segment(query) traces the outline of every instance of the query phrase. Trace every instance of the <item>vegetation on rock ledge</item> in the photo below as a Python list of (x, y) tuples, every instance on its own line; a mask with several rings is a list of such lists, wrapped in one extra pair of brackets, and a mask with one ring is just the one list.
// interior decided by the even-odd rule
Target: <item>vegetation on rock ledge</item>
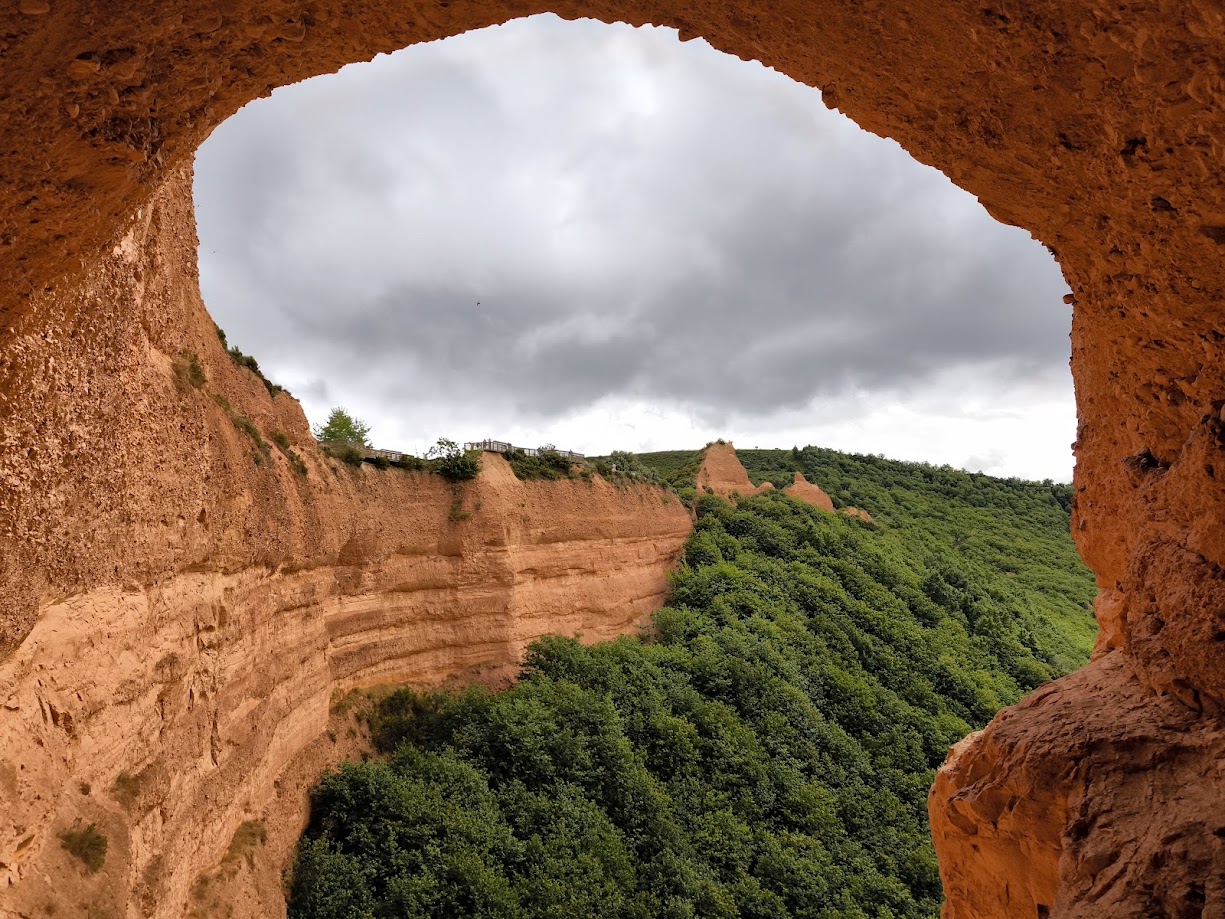
[(519, 480), (555, 480), (575, 477), (575, 467), (572, 460), (553, 449), (543, 448), (531, 455), (517, 449), (502, 454)]
[(459, 482), (474, 479), (480, 471), (480, 454), (476, 451), (463, 449), (457, 442), (440, 437), (435, 446), (427, 452), (427, 469), (452, 482)]
[(274, 397), (280, 393), (289, 393), (285, 388), (269, 380), (261, 370), (257, 360), (252, 356), (244, 354), (237, 346), (229, 345), (224, 331), (218, 325), (216, 329), (219, 340), (232, 362), (239, 366), (244, 367), (254, 373), (266, 388), (270, 395)]

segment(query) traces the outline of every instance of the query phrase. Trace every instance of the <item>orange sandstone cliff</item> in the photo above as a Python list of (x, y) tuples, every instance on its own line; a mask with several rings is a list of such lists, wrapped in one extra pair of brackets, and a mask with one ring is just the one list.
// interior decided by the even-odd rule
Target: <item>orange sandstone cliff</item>
[[(35, 410), (7, 414), (0, 468), (4, 511), (3, 656), (0, 660), (0, 917), (85, 914), (183, 917), (198, 878), (221, 859), (242, 822), (265, 819), (286, 798), (290, 824), (304, 816), (302, 793), (329, 755), (315, 750), (306, 769), (294, 761), (323, 734), (333, 693), (375, 682), (508, 678), (527, 643), (546, 632), (603, 639), (632, 630), (663, 602), (668, 571), (692, 526), (681, 503), (657, 488), (613, 486), (603, 481), (520, 482), (500, 456), (486, 455), (478, 479), (453, 486), (434, 474), (348, 467), (318, 452), (298, 403), (283, 394), (272, 397), (256, 376), (226, 356), (196, 291), (189, 172), (183, 169), (152, 202), (75, 295), (35, 317), (46, 334), (19, 339), (6, 354), (11, 394), (38, 401)], [(92, 822), (109, 840), (104, 870), (91, 876), (60, 846), (59, 833)], [(193, 355), (204, 376), (194, 384), (188, 372)]]
[[(708, 446), (696, 479), (698, 490), (705, 490), (729, 500), (734, 495), (747, 496), (772, 490), (774, 486), (769, 481), (757, 486), (753, 486), (731, 443), (716, 443)], [(829, 512), (835, 511), (832, 499), (818, 486), (807, 481), (802, 472), (796, 470), (792, 484), (783, 489), (783, 493), (792, 498)], [(868, 512), (851, 506), (841, 508), (841, 513), (870, 522), (874, 519)]]
[[(590, 568), (545, 566), (542, 546), (572, 547), (577, 537), (527, 488), (519, 517), (503, 523), (468, 485), (471, 519), (450, 522), (451, 490), (400, 476), (334, 469), (312, 450), (300, 410), (223, 357), (197, 294), (189, 173), (193, 150), (237, 107), (280, 86), (394, 49), (539, 12), (669, 26), (822, 89), (824, 101), (948, 175), (999, 219), (1029, 229), (1059, 260), (1068, 284), (1078, 419), (1073, 535), (1100, 584), (1098, 655), (1088, 668), (1042, 689), (953, 750), (929, 800), (949, 918), (1218, 916), (1225, 902), (1225, 735), (1225, 333), (1225, 179), (1225, 12), (1215, 0), (1118, 4), (1104, 0), (712, 3), (496, 0), (426, 5), (328, 0), (13, 1), (0, 9), (0, 729), (0, 908), (7, 916), (46, 914), (37, 896), (82, 888), (117, 915), (177, 915), (194, 874), (217, 859), (236, 826), (275, 795), (278, 771), (324, 722), (330, 686), (386, 677), (503, 663), (522, 639), (508, 614), (537, 590), (592, 598), (585, 584), (630, 566), (661, 567), (686, 524), (644, 492), (633, 519), (568, 558), (609, 560)], [(78, 819), (100, 822), (116, 840), (105, 869), (90, 879), (64, 860), (55, 835)], [(266, 453), (234, 423), (246, 417), (255, 431), (281, 430), (308, 470), (299, 477), (276, 446)], [(140, 778), (134, 811), (120, 811), (108, 789), (122, 772)], [(208, 385), (179, 384), (184, 351), (198, 353)], [(608, 514), (625, 521), (626, 495), (608, 495)], [(472, 609), (470, 628), (448, 618)]]

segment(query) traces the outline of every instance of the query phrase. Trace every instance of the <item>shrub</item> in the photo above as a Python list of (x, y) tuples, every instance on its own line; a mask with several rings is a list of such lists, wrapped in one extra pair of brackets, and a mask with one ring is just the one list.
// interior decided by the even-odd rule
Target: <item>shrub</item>
[(263, 461), (270, 458), (270, 446), (263, 438), (255, 424), (245, 415), (231, 413), (230, 417), (235, 426), (252, 440), (257, 452), (252, 455), (257, 465), (262, 465)]
[[(674, 485), (673, 478), (665, 480), (655, 467), (644, 464), (635, 454), (624, 451), (613, 451), (609, 456), (593, 459), (592, 463), (596, 471), (607, 481), (620, 484), (631, 483), (643, 483), (657, 485)], [(681, 478), (687, 473), (690, 484), (696, 472), (696, 468), (691, 472), (682, 473)]]
[(252, 440), (255, 450), (252, 455), (254, 461), (257, 466), (263, 465), (264, 461), (270, 459), (271, 449), (268, 443), (264, 439), (255, 425), (250, 418), (235, 411), (228, 400), (222, 394), (214, 394), (214, 400), (225, 412), (236, 428)]
[(571, 460), (552, 449), (541, 449), (533, 457), (519, 450), (514, 450), (504, 455), (519, 480), (541, 479), (552, 480), (574, 477), (574, 466)]
[(176, 385), (181, 391), (185, 391), (189, 388), (199, 389), (205, 385), (207, 379), (195, 353), (185, 350), (180, 352), (179, 356), (174, 363), (174, 370)]
[(464, 511), (462, 493), (457, 490), (453, 492), (453, 496), (448, 515), (448, 520), (452, 523), (457, 523), (471, 518), (471, 513)]
[(390, 468), (391, 462), (387, 457), (381, 456), (377, 456), (370, 458), (369, 462), (378, 469), (383, 470)]
[(226, 335), (220, 327), (216, 327), (217, 334), (221, 342), (232, 362), (239, 366), (244, 367), (254, 373), (264, 385), (270, 395), (274, 397), (280, 393), (289, 393), (285, 388), (270, 381), (261, 370), (255, 358), (245, 354), (236, 346), (228, 345)]
[(480, 457), (477, 451), (465, 451), (454, 441), (441, 437), (435, 446), (431, 448), (427, 454), (432, 470), (450, 481), (462, 481), (474, 479), (480, 470)]
[(657, 471), (641, 462), (635, 454), (625, 451), (613, 451), (609, 457), (610, 462), (615, 465), (618, 472), (637, 481), (643, 481), (657, 484), (661, 481)]
[(107, 838), (98, 830), (95, 823), (91, 823), (83, 829), (68, 830), (60, 834), (61, 846), (84, 864), (91, 874), (100, 870), (105, 862), (108, 846)]
[(325, 453), (351, 466), (357, 467), (362, 464), (364, 456), (360, 449), (351, 444), (345, 443), (325, 443), (322, 446)]
[(308, 471), (304, 461), (292, 448), (288, 437), (282, 431), (272, 431), (269, 435), (273, 442), (281, 451), (297, 474), (305, 477)]
[(124, 770), (117, 776), (112, 785), (112, 795), (125, 809), (130, 810), (138, 800), (142, 784), (139, 776), (134, 776)]

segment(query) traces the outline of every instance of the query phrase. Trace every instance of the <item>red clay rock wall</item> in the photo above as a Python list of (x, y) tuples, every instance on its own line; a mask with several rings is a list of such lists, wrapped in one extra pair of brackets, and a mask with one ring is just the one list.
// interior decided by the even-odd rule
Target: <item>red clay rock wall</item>
[[(323, 733), (333, 692), (383, 681), (438, 682), (448, 677), (506, 680), (528, 641), (548, 632), (599, 640), (630, 631), (663, 601), (668, 571), (692, 526), (680, 502), (656, 488), (613, 486), (603, 481), (519, 482), (501, 457), (486, 455), (478, 479), (455, 487), (432, 474), (348, 467), (319, 454), (298, 403), (283, 394), (273, 399), (254, 375), (227, 358), (196, 291), (188, 173), (180, 171), (72, 299), (37, 316), (46, 332), (8, 352), (6, 368), (28, 402), (3, 434), (31, 446), (0, 453), (5, 509), (3, 607), (6, 642), (0, 675), (0, 916), (70, 915), (184, 916), (197, 878), (220, 859), (241, 821), (261, 818), (284, 796), (303, 814), (301, 792), (323, 763), (317, 750), (309, 768), (291, 766)], [(96, 823), (110, 843), (104, 870), (91, 876), (61, 848), (57, 834), (78, 823)], [(208, 380), (199, 389), (175, 373), (194, 352)], [(300, 475), (271, 437), (283, 432), (307, 470)], [(247, 418), (266, 444), (262, 449), (233, 419)]]
[[(6, 671), (23, 725), (42, 678), (26, 644), (43, 621), (112, 623), (160, 615), (203, 655), (235, 616), (259, 634), (263, 600), (236, 614), (225, 597), (276, 592), (262, 577), (296, 577), (410, 541), (407, 528), (371, 526), (391, 496), (364, 478), (355, 485), (308, 456), (311, 475), (300, 482), (276, 454), (255, 471), (248, 444), (206, 395), (175, 393), (172, 361), (183, 347), (199, 351), (213, 386), (261, 427), (276, 423), (306, 449), (300, 412), (290, 400), (269, 400), (219, 354), (196, 298), (186, 170), (196, 146), (237, 107), (277, 86), (397, 48), (536, 12), (666, 24), (823, 89), (826, 101), (950, 176), (1002, 220), (1028, 228), (1057, 255), (1073, 293), (1072, 366), (1079, 410), (1074, 537), (1098, 577), (1109, 627), (1090, 673), (1071, 677), (995, 721), (952, 759), (933, 792), (932, 817), (948, 898), (946, 917), (1209, 915), (1221, 912), (1220, 806), (1184, 820), (1186, 801), (1220, 803), (1219, 707), (1225, 698), (1225, 377), (1220, 320), (1225, 278), (1224, 11), (1211, 0), (1119, 4), (1102, 0), (843, 2), (816, 0), (691, 4), (665, 0), (524, 0), (428, 5), (330, 0), (92, 2), (17, 0), (0, 10), (0, 611)], [(168, 695), (126, 689), (92, 715), (142, 723), (139, 738), (89, 748), (97, 767), (157, 757), (159, 709), (188, 704), (162, 640), (139, 643), (98, 665), (164, 675)], [(55, 847), (45, 820), (71, 817), (67, 790), (0, 832), (0, 858), (10, 875)], [(243, 806), (207, 751), (197, 760), (205, 821), (225, 823)], [(39, 705), (44, 731), (70, 735), (93, 694), (87, 682)], [(218, 838), (211, 830), (191, 852), (168, 848), (162, 871), (178, 879)], [(0, 785), (11, 798), (23, 771), (6, 759)], [(273, 661), (288, 633), (276, 626), (261, 633)], [(1065, 758), (1082, 722), (1096, 743), (1077, 746), (1075, 769)], [(310, 605), (313, 587), (295, 581), (285, 603)], [(75, 657), (102, 633), (89, 632), (62, 653)], [(279, 749), (293, 723), (270, 731), (263, 743)], [(61, 753), (46, 752), (59, 776), (73, 771)], [(154, 838), (159, 817), (150, 817), (139, 838)]]
[(1097, 659), (1085, 669), (1042, 688), (955, 747), (932, 789), (932, 827), (948, 898), (945, 915), (997, 919), (1044, 915), (1069, 919), (1149, 919), (1160, 916), (1217, 916), (1225, 902), (1225, 774), (1225, 727), (1219, 719), (1208, 719), (1171, 696), (1155, 696), (1138, 679), (1127, 655), (1116, 653)]
[(802, 472), (796, 471), (794, 475), (794, 479), (792, 484), (783, 489), (786, 495), (823, 510), (833, 512), (834, 507), (831, 499), (820, 487), (808, 482)]
[(695, 479), (695, 485), (698, 491), (714, 494), (726, 500), (731, 500), (733, 496), (750, 496), (774, 489), (772, 483), (766, 482), (759, 486), (753, 485), (730, 442), (717, 442), (708, 445), (705, 449), (702, 462)]

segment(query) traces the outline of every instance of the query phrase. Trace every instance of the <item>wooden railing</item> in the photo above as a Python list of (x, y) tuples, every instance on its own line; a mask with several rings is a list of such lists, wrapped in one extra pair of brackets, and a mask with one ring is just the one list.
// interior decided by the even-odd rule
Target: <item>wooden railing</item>
[(582, 462), (586, 460), (583, 454), (571, 451), (558, 449), (550, 445), (537, 448), (518, 447), (508, 442), (492, 440), (485, 440), (478, 442), (468, 442), (463, 445), (465, 450), (473, 450), (485, 452), (494, 452), (504, 454), (512, 452), (520, 452), (527, 456), (537, 456), (544, 452), (552, 452), (577, 462)]
[(356, 442), (329, 440), (318, 440), (320, 447), (325, 449), (330, 447), (354, 450), (361, 455), (363, 459), (373, 459), (382, 458), (394, 463), (404, 462), (405, 457), (410, 455), (400, 451), (384, 450), (365, 446)]
[[(520, 452), (528, 456), (537, 456), (544, 452), (554, 452), (575, 462), (584, 462), (586, 458), (583, 454), (551, 447), (531, 448), (517, 447), (507, 442), (486, 440), (478, 442), (467, 442), (462, 446), (465, 451), (495, 452), (502, 454), (513, 452)], [(408, 454), (402, 452), (372, 448), (353, 442), (331, 441), (318, 441), (321, 447), (338, 447), (355, 450), (365, 459), (374, 459), (381, 458), (393, 463), (402, 463)]]

